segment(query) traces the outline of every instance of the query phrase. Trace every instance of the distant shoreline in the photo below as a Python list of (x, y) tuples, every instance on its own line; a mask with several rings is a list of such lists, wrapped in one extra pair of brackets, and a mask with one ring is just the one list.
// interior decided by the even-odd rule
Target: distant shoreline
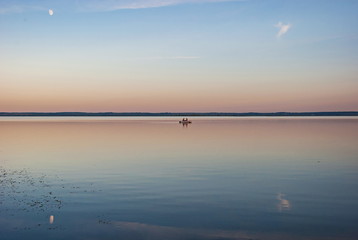
[(193, 112), (161, 112), (157, 113), (147, 112), (0, 112), (0, 117), (6, 117), (10, 116), (15, 117), (82, 117), (112, 117), (116, 116), (121, 117), (180, 117), (186, 116), (187, 117), (194, 117), (196, 116), (203, 117), (260, 117), (293, 116), (358, 116), (358, 111), (337, 111), (335, 112), (270, 112), (272, 113), (252, 112), (239, 113), (231, 112), (207, 112), (203, 113)]

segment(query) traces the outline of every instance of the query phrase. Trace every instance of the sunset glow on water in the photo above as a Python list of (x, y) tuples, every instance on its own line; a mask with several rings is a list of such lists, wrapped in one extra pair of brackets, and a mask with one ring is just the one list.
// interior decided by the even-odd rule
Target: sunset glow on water
[(191, 118), (192, 124), (185, 126), (179, 124), (176, 118), (149, 117), (145, 118), (7, 118), (0, 118), (1, 205), (0, 233), (8, 239), (37, 239), (41, 238), (62, 239), (116, 239), (184, 239), (355, 239), (358, 233), (356, 229), (358, 207), (357, 182), (357, 161), (358, 119), (353, 117), (336, 118)]

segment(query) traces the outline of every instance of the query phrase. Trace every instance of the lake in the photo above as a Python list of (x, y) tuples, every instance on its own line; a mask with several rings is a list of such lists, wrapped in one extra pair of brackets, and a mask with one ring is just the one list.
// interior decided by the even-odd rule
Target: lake
[(135, 117), (1, 117), (0, 122), (0, 236), (1, 240), (24, 239), (135, 239), (163, 240), (168, 239), (222, 239), (265, 239), (272, 240), (327, 239), (352, 240), (358, 237), (358, 117), (267, 117), (218, 118), (192, 117), (193, 124), (183, 125), (177, 122), (182, 118)]

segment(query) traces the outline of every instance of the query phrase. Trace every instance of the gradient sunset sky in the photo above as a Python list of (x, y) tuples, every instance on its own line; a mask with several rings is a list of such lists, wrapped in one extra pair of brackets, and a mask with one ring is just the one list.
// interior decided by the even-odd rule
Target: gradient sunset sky
[(22, 111), (45, 112), (67, 111), (112, 112), (205, 112), (209, 111), (228, 112), (325, 111), (337, 111), (358, 110), (358, 1), (354, 0), (193, 0), (52, 0), (0, 0), (0, 112), (18, 112)]

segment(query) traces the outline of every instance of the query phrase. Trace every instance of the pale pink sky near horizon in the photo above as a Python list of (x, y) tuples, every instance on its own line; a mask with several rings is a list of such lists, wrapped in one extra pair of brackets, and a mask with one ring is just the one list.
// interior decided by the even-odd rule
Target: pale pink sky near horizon
[[(77, 5), (49, 0), (51, 7), (43, 6), (37, 1), (17, 0), (0, 4), (0, 112), (61, 112), (65, 111), (108, 112), (249, 112), (358, 111), (358, 6), (358, 2), (347, 0), (345, 5), (333, 0), (328, 4), (316, 4), (309, 0), (290, 1), (283, 5), (281, 0), (229, 1), (222, 0), (152, 1), (132, 0), (130, 6), (128, 1), (100, 2), (93, 0), (91, 5), (81, 0)], [(53, 9), (53, 16), (48, 13), (49, 8)]]
[(224, 86), (200, 88), (185, 87), (180, 89), (176, 88), (151, 89), (139, 90), (126, 88), (122, 91), (115, 87), (109, 87), (82, 89), (59, 89), (55, 87), (43, 90), (28, 88), (24, 91), (10, 91), (0, 96), (0, 112), (26, 112), (30, 111), (39, 112), (76, 111), (99, 112), (105, 111), (122, 112), (208, 112), (212, 111), (223, 112), (245, 112), (252, 111), (265, 112), (288, 111), (350, 111), (358, 109), (356, 98), (357, 94), (355, 86), (338, 86), (333, 89), (312, 88), (308, 89), (303, 86), (287, 87), (280, 85), (280, 89), (265, 87), (258, 89), (247, 87), (243, 89), (231, 87), (225, 88)]

